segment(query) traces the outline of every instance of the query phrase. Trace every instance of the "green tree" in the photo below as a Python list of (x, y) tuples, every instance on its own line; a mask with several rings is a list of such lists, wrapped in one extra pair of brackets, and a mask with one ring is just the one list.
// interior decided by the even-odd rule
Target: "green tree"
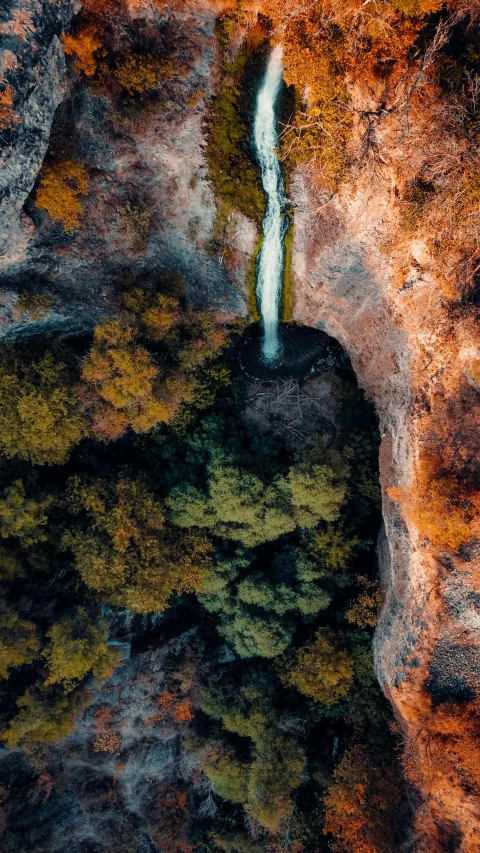
[(40, 357), (29, 356), (25, 349), (18, 346), (5, 348), (0, 357), (0, 448), (8, 458), (17, 456), (34, 464), (64, 464), (72, 449), (87, 433), (86, 422), (79, 412), (76, 398), (72, 389), (73, 381), (72, 372), (67, 363), (66, 352), (59, 347), (47, 351)]
[(47, 633), (48, 641), (44, 651), (49, 671), (47, 685), (60, 684), (67, 693), (74, 689), (89, 673), (101, 679), (110, 676), (120, 661), (117, 651), (108, 646), (108, 629), (105, 622), (92, 623), (84, 608), (78, 608), (73, 616), (66, 616), (54, 623)]
[(248, 793), (248, 782), (249, 770), (248, 765), (238, 760), (230, 754), (215, 753), (206, 757), (202, 761), (202, 769), (212, 785), (214, 792), (224, 799), (234, 803), (245, 803)]
[(231, 465), (214, 462), (209, 471), (209, 494), (207, 495), (192, 486), (179, 486), (174, 488), (166, 502), (171, 510), (173, 523), (183, 527), (195, 526), (208, 528), (216, 535), (231, 539), (250, 547), (272, 540), (295, 529), (295, 522), (290, 511), (290, 507), (282, 492), (275, 485), (267, 486), (256, 476)]
[(338, 518), (340, 507), (346, 495), (346, 480), (348, 468), (338, 453), (329, 450), (325, 464), (314, 464), (309, 460), (292, 467), (286, 477), (277, 476), (271, 484), (266, 484), (256, 475), (215, 456), (208, 468), (208, 494), (189, 484), (178, 485), (172, 491), (167, 501), (174, 523), (182, 527), (204, 527), (210, 529), (215, 535), (241, 542), (245, 546), (254, 547), (262, 543), (272, 541), (300, 527), (314, 527), (322, 520), (331, 521)]
[[(263, 683), (254, 675), (249, 683), (234, 691), (231, 686), (224, 689), (216, 687), (204, 688), (199, 697), (200, 706), (204, 712), (222, 722), (224, 730), (252, 741), (252, 759), (249, 763), (241, 762), (241, 786), (234, 788), (235, 800), (231, 796), (226, 799), (242, 803), (248, 815), (270, 832), (277, 832), (292, 810), (291, 794), (301, 783), (306, 761), (304, 749), (293, 740), (278, 731), (278, 719), (270, 684)], [(230, 752), (224, 769), (235, 777), (235, 764), (239, 760)], [(200, 762), (209, 761), (208, 745)], [(226, 747), (219, 753), (224, 756)]]
[(0, 537), (5, 538), (14, 537), (18, 538), (22, 546), (27, 547), (46, 540), (46, 527), (48, 519), (47, 512), (53, 501), (52, 497), (48, 496), (38, 499), (27, 498), (24, 485), (21, 480), (16, 480), (4, 490), (0, 498)]
[(267, 579), (261, 575), (251, 575), (238, 585), (238, 597), (241, 602), (259, 607), (275, 613), (280, 617), (291, 611), (297, 611), (306, 616), (314, 615), (327, 608), (331, 600), (331, 596), (326, 592), (313, 584), (305, 583), (290, 585), (283, 583), (275, 584), (271, 578)]
[(301, 784), (306, 762), (305, 753), (301, 746), (284, 736), (269, 732), (251, 765), (248, 786), (247, 813), (263, 827), (273, 833), (278, 832), (293, 810), (292, 793)]
[(346, 533), (341, 525), (336, 525), (329, 523), (325, 529), (316, 533), (312, 541), (312, 548), (317, 559), (324, 565), (330, 569), (337, 570), (345, 570), (350, 562), (359, 544), (359, 539)]
[(329, 628), (322, 628), (317, 633), (312, 643), (302, 648), (295, 654), (294, 661), (288, 665), (282, 676), (284, 683), (294, 687), (307, 696), (326, 705), (334, 704), (348, 693), (354, 677), (354, 667), (352, 659), (348, 652), (341, 648), (339, 638)]
[(52, 692), (48, 689), (37, 688), (32, 691), (27, 690), (25, 694), (17, 700), (18, 712), (0, 734), (1, 739), (6, 741), (8, 747), (12, 749), (29, 743), (49, 743), (66, 737), (73, 731), (75, 712), (81, 707), (82, 699), (78, 691), (68, 694)]
[(288, 490), (295, 520), (298, 527), (304, 528), (315, 527), (321, 521), (335, 521), (339, 516), (340, 508), (345, 498), (347, 489), (346, 480), (348, 469), (338, 454), (336, 461), (336, 465), (320, 464), (309, 465), (304, 463), (293, 467), (287, 475), (285, 485)]
[(21, 617), (16, 610), (4, 602), (0, 602), (0, 678), (8, 678), (10, 670), (23, 665), (32, 663), (40, 658), (40, 643), (36, 628), (34, 623)]
[(70, 481), (68, 495), (71, 510), (81, 518), (63, 538), (63, 546), (73, 551), (76, 567), (85, 583), (114, 605), (126, 607), (136, 612), (156, 612), (164, 610), (173, 591), (194, 591), (209, 563), (209, 542), (195, 534), (174, 535), (166, 526), (163, 507), (143, 483), (121, 477), (112, 482), (97, 480), (89, 482), (74, 478)]
[(223, 614), (234, 614), (237, 602), (234, 584), (237, 580), (240, 572), (249, 567), (252, 557), (247, 550), (238, 549), (233, 557), (216, 559), (206, 571), (199, 584), (197, 596), (199, 600), (209, 612), (219, 612)]
[(236, 609), (232, 619), (224, 620), (218, 630), (228, 643), (232, 645), (239, 656), (245, 658), (258, 656), (269, 658), (275, 657), (283, 653), (291, 643), (294, 629), (294, 625), (283, 622), (271, 615), (257, 616), (249, 610), (239, 605)]

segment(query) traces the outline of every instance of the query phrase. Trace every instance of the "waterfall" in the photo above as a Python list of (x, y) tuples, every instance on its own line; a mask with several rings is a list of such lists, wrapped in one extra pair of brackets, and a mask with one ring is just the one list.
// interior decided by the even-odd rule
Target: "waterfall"
[(257, 292), (264, 329), (263, 356), (267, 362), (275, 361), (279, 354), (279, 310), (282, 287), (284, 256), (283, 239), (285, 231), (284, 207), (286, 200), (282, 173), (276, 151), (277, 141), (277, 126), (275, 107), (283, 75), (282, 56), (282, 46), (278, 46), (273, 49), (268, 62), (264, 80), (257, 99), (254, 127), (254, 142), (257, 158), (261, 169), (262, 181), (267, 198), (267, 207), (262, 226), (264, 237), (258, 260)]

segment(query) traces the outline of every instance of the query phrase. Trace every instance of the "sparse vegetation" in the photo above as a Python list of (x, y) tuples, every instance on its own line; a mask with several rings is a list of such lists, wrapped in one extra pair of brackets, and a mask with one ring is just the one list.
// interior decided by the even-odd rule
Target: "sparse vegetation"
[(127, 233), (129, 238), (131, 251), (135, 253), (145, 250), (148, 244), (148, 237), (151, 220), (151, 214), (146, 207), (133, 205), (129, 200), (120, 211), (120, 218), (122, 226)]

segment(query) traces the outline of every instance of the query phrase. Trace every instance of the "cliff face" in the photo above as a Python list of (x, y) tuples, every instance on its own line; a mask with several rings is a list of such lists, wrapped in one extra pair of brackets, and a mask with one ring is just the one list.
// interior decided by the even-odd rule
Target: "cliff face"
[(457, 702), (466, 700), (479, 685), (479, 548), (471, 547), (455, 558), (428, 544), (411, 518), (403, 519), (402, 504), (388, 497), (388, 488), (415, 489), (414, 463), (431, 438), (432, 423), (442, 430), (445, 444), (453, 442), (474, 454), (479, 443), (473, 428), (479, 407), (467, 379), (469, 359), (478, 357), (476, 306), (454, 307), (444, 299), (430, 269), (432, 262), (425, 245), (415, 240), (396, 255), (385, 250), (388, 238), (395, 229), (395, 182), (389, 174), (361, 180), (328, 203), (298, 171), (292, 189), (295, 206), (295, 234), (293, 264), (296, 297), (295, 318), (304, 323), (319, 326), (339, 339), (349, 354), (361, 385), (375, 402), (380, 420), (381, 445), (380, 464), (385, 529), (380, 541), (379, 562), (385, 599), (375, 637), (374, 650), (378, 678), (393, 705), (406, 738), (406, 767), (424, 802), (416, 815), (420, 850), (480, 850), (473, 735), (470, 711), (464, 716)]
[(53, 117), (66, 92), (66, 74), (64, 53), (60, 38), (70, 21), (72, 14), (72, 3), (66, 0), (56, 3), (39, 3), (34, 0), (13, 0), (2, 7), (0, 15), (0, 33), (2, 44), (0, 63), (0, 81), (5, 85), (0, 116), (0, 129), (2, 133), (2, 146), (0, 155), (0, 255), (5, 266), (25, 265), (27, 246), (32, 237), (32, 225), (22, 213), (22, 207), (33, 186), (48, 147)]
[[(180, 74), (161, 86), (158, 99), (135, 111), (121, 110), (107, 86), (86, 86), (72, 66), (66, 76), (64, 51), (59, 36), (67, 29), (72, 10), (70, 4), (43, 2), (42, 12), (32, 0), (32, 10), (21, 0), (9, 9), (3, 31), (10, 34), (3, 55), (4, 80), (16, 90), (9, 144), (3, 150), (3, 191), (0, 260), (2, 334), (18, 336), (34, 330), (16, 309), (16, 295), (26, 286), (38, 293), (46, 290), (53, 298), (52, 309), (36, 328), (74, 330), (90, 327), (116, 308), (116, 282), (125, 276), (147, 276), (162, 267), (179, 272), (187, 281), (187, 294), (194, 305), (221, 309), (237, 316), (247, 312), (243, 284), (257, 236), (256, 227), (239, 213), (229, 221), (229, 236), (235, 257), (234, 269), (227, 271), (222, 254), (210, 248), (216, 217), (215, 197), (208, 176), (203, 125), (215, 82), (216, 40), (212, 31), (219, 4), (180, 4), (180, 9), (152, 4), (132, 4), (130, 24), (155, 45), (174, 31), (183, 64)], [(29, 198), (48, 147), (50, 161), (71, 160), (81, 162), (88, 174), (88, 196), (82, 200), (81, 228), (70, 236)], [(125, 35), (119, 22), (119, 40)]]
[[(478, 771), (475, 767), (473, 691), (480, 686), (480, 615), (479, 552), (472, 546), (453, 557), (428, 544), (391, 489), (413, 490), (415, 462), (426, 442), (431, 441), (432, 423), (439, 425), (446, 443), (473, 460), (478, 457), (477, 384), (470, 367), (479, 359), (477, 306), (449, 303), (442, 294), (426, 244), (417, 239), (392, 249), (389, 241), (396, 228), (397, 171), (392, 167), (359, 175), (330, 202), (299, 168), (293, 178), (290, 192), (295, 211), (293, 258), (296, 320), (322, 328), (338, 339), (348, 352), (360, 382), (377, 406), (382, 438), (380, 461), (385, 529), (378, 554), (385, 598), (375, 640), (377, 676), (392, 702), (407, 740), (407, 769), (422, 798), (416, 825), (422, 851), (457, 850), (468, 853), (479, 850)], [(117, 115), (107, 90), (81, 87), (73, 71), (66, 77), (64, 55), (59, 37), (73, 13), (69, 2), (13, 0), (2, 14), (0, 32), (6, 38), (1, 67), (5, 82), (17, 91), (4, 136), (0, 218), (3, 336), (16, 336), (34, 331), (87, 328), (115, 309), (117, 295), (112, 281), (126, 273), (147, 276), (162, 266), (178, 270), (187, 280), (191, 302), (238, 315), (246, 315), (244, 284), (256, 238), (256, 227), (240, 214), (233, 216), (228, 230), (236, 261), (227, 272), (223, 257), (210, 249), (216, 213), (214, 193), (208, 179), (203, 124), (218, 70), (213, 24), (222, 3), (190, 3), (166, 10), (153, 3), (131, 12), (157, 31), (170, 22), (182, 34), (188, 69), (181, 79), (165, 85), (160, 106), (150, 106), (134, 117)], [(28, 200), (48, 146), (55, 155), (66, 133), (71, 143), (69, 154), (85, 162), (90, 181), (81, 228), (71, 237)], [(16, 307), (18, 292), (26, 285), (53, 294), (50, 314), (37, 323), (25, 318)], [(127, 203), (150, 214), (143, 245), (136, 250), (124, 214)], [(402, 152), (385, 135), (384, 144), (395, 164), (401, 162)]]

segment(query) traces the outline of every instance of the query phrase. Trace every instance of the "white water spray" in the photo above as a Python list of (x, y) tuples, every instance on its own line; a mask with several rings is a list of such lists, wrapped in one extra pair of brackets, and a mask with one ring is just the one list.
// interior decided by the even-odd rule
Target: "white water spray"
[(270, 56), (263, 84), (258, 95), (254, 126), (254, 142), (258, 160), (261, 170), (263, 187), (267, 196), (267, 208), (263, 223), (264, 238), (259, 256), (258, 265), (257, 291), (264, 328), (263, 354), (266, 361), (274, 362), (279, 353), (279, 309), (282, 287), (284, 256), (283, 241), (285, 226), (283, 212), (286, 199), (282, 173), (276, 152), (277, 134), (275, 107), (283, 75), (282, 54), (282, 46), (276, 46)]

